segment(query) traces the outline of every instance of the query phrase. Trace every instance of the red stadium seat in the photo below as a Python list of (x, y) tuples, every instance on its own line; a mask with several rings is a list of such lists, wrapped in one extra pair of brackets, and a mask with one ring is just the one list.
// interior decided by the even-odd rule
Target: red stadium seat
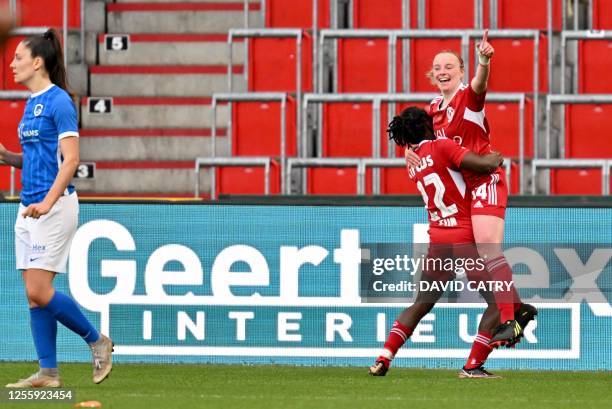
[(601, 169), (583, 169), (579, 170), (571, 169), (554, 169), (550, 171), (550, 190), (552, 194), (573, 195), (602, 195)]
[(371, 103), (354, 103), (350, 102), (344, 103), (334, 103), (323, 104), (323, 114), (322, 149), (324, 157), (370, 157), (373, 155), (372, 146), (372, 110)]
[[(499, 29), (531, 29), (546, 30), (548, 23), (548, 0), (497, 0), (497, 21)], [(562, 0), (552, 0), (553, 16), (553, 30), (560, 30), (562, 25)]]
[[(494, 150), (498, 151), (506, 157), (518, 158), (520, 155), (519, 103), (486, 102), (486, 114), (491, 130), (491, 144)], [(525, 105), (524, 130), (525, 143), (524, 152), (525, 157), (533, 157), (533, 108), (532, 101), (527, 99)]]
[(338, 82), (337, 86), (338, 92), (388, 92), (388, 68), (389, 64), (388, 51), (388, 40), (385, 38), (372, 38), (368, 39), (356, 38), (346, 38), (342, 39), (338, 39)]
[[(435, 92), (436, 88), (431, 83), (429, 79), (425, 76), (432, 68), (433, 60), (436, 54), (443, 50), (453, 50), (460, 54), (461, 52), (461, 39), (457, 38), (439, 39), (435, 38), (431, 39), (422, 38), (420, 39), (413, 39), (409, 40), (410, 44), (410, 92)], [(402, 42), (398, 40), (398, 46), (401, 50)], [(401, 65), (397, 72), (401, 73), (403, 69)], [(403, 89), (400, 81), (397, 89)], [(401, 55), (401, 51), (399, 51), (398, 55)]]
[[(343, 167), (339, 168), (307, 168), (307, 194), (334, 195), (356, 195), (358, 191), (357, 184), (357, 171), (356, 167)], [(366, 194), (371, 194), (371, 168), (366, 173)]]
[(4, 79), (2, 86), (5, 90), (26, 90), (26, 87), (15, 83), (13, 77), (12, 70), (10, 69), (10, 65), (14, 57), (16, 47), (25, 37), (22, 36), (10, 37), (4, 49), (4, 60), (2, 66), (3, 75)]
[(430, 0), (423, 3), (426, 5), (425, 14), (425, 28), (432, 29), (459, 29), (463, 28), (472, 29), (476, 27), (475, 14), (475, 6), (476, 0)]
[[(281, 152), (281, 101), (247, 102), (232, 102), (232, 156), (279, 156)], [(288, 98), (286, 110), (286, 156), (295, 156), (297, 147), (296, 140), (296, 106), (294, 98)]]
[(402, 11), (402, 0), (353, 0), (353, 28), (366, 29), (389, 29), (416, 28), (418, 12), (417, 7), (417, 1), (410, 0), (410, 24), (404, 24), (404, 14)]
[[(63, 0), (17, 0), (17, 10), (19, 18), (18, 26), (44, 26), (59, 27), (63, 26)], [(68, 28), (80, 28), (80, 0), (68, 0)]]
[[(266, 4), (265, 26), (271, 28), (294, 28), (311, 29), (313, 25), (312, 17), (313, 15), (313, 0), (266, 0)], [(318, 28), (330, 28), (330, 5), (329, 0), (317, 0), (318, 14)]]
[[(516, 92), (533, 93), (534, 85), (534, 74), (533, 39), (525, 38), (490, 38), (491, 43), (495, 49), (495, 55), (492, 61), (493, 66), (488, 84), (488, 92)], [(547, 92), (547, 38), (541, 34), (539, 44), (539, 86), (540, 92)], [(472, 39), (470, 50), (470, 61), (474, 61), (475, 43), (481, 39)], [(474, 76), (475, 68), (473, 63), (470, 68), (470, 77)]]
[(409, 179), (407, 169), (405, 168), (385, 168), (380, 170), (381, 178), (380, 190), (381, 194), (420, 194), (414, 182)]
[(612, 126), (612, 105), (608, 104), (601, 105), (593, 104), (567, 104), (565, 107), (566, 113), (565, 119), (566, 123), (565, 134), (565, 155), (569, 158), (607, 158), (612, 157), (612, 144), (608, 133), (602, 130), (610, 129)]
[[(22, 117), (25, 105), (25, 100), (0, 100), (0, 111), (3, 115), (0, 115), (0, 142), (10, 151), (20, 152), (21, 150), (17, 133), (18, 124)], [(10, 166), (0, 166), (0, 190), (8, 190), (10, 186)], [(16, 177), (18, 188), (20, 188), (20, 177), (18, 170)]]
[[(249, 91), (265, 91), (296, 92), (297, 38), (280, 38), (260, 37), (249, 39), (249, 69), (248, 76), (249, 82), (248, 87)], [(302, 92), (312, 92), (312, 40), (310, 34), (304, 33), (302, 39), (301, 51), (302, 57), (302, 67), (301, 71), (302, 83)]]
[(606, 29), (612, 29), (612, 0), (593, 0), (593, 29), (599, 30)]
[(609, 80), (609, 69), (612, 64), (612, 40), (606, 40), (589, 39), (587, 40), (578, 40), (578, 93), (612, 93), (612, 81)]
[[(216, 177), (216, 189), (217, 197), (222, 194), (259, 195), (265, 194), (265, 172), (263, 167), (258, 166), (254, 167), (218, 167)], [(272, 161), (270, 169), (270, 194), (280, 194), (280, 168), (278, 162)]]
[[(5, 64), (5, 58), (4, 53), (0, 53), (0, 90), (6, 89), (5, 88), (5, 71), (6, 73)], [(11, 62), (7, 62), (6, 65), (8, 66)]]

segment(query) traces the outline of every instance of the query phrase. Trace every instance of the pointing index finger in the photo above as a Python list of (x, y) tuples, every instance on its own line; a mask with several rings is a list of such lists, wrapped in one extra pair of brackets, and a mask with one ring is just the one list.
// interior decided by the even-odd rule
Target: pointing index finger
[(487, 28), (484, 32), (482, 40), (482, 43), (486, 43), (488, 40), (488, 30)]

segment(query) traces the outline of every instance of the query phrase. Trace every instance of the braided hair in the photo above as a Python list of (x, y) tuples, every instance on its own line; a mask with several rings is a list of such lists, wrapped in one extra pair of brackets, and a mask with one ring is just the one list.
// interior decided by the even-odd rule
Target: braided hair
[(399, 146), (404, 146), (412, 144), (417, 144), (426, 139), (434, 139), (433, 120), (424, 109), (412, 106), (405, 109), (389, 123), (387, 131), (389, 138), (393, 140)]

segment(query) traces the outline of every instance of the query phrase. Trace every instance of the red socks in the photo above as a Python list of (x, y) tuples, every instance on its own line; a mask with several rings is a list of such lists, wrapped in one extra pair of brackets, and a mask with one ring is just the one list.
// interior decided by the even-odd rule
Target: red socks
[(396, 354), (399, 349), (407, 340), (412, 334), (413, 330), (403, 325), (399, 322), (395, 321), (392, 328), (389, 333), (387, 340), (384, 345), (384, 348), (379, 357), (379, 360), (384, 360), (388, 367), (390, 362)]
[[(503, 323), (510, 320), (514, 320), (515, 302), (520, 303), (514, 284), (510, 291), (507, 290), (496, 292), (494, 294), (500, 315), (500, 322)], [(486, 266), (492, 280), (497, 281), (509, 282), (512, 281), (512, 271), (505, 258), (503, 255), (502, 255), (487, 261)]]
[(486, 360), (493, 349), (488, 343), (491, 338), (491, 334), (485, 332), (479, 331), (474, 342), (469, 356), (464, 368), (470, 370), (468, 369), (473, 369), (483, 365)]

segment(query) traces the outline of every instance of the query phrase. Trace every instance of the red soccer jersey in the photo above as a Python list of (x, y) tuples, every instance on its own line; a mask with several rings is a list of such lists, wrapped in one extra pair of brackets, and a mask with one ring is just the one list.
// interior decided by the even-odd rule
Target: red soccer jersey
[(470, 205), (470, 198), (463, 178), (459, 170), (460, 164), (468, 150), (460, 146), (451, 140), (444, 138), (434, 140), (428, 140), (421, 142), (415, 150), (420, 159), (420, 165), (415, 168), (410, 166), (408, 170), (410, 179), (414, 181), (423, 197), (428, 214), (430, 227), (444, 227), (471, 226)]
[[(446, 108), (440, 109), (444, 98), (440, 95), (430, 103), (429, 112), (433, 119), (434, 131), (437, 138), (445, 137), (453, 140), (465, 148), (480, 155), (491, 153), (490, 138), (490, 129), (485, 114), (484, 107), (486, 92), (477, 95), (469, 85), (462, 84)], [(473, 171), (463, 170), (462, 173), (471, 188), (484, 176)]]

